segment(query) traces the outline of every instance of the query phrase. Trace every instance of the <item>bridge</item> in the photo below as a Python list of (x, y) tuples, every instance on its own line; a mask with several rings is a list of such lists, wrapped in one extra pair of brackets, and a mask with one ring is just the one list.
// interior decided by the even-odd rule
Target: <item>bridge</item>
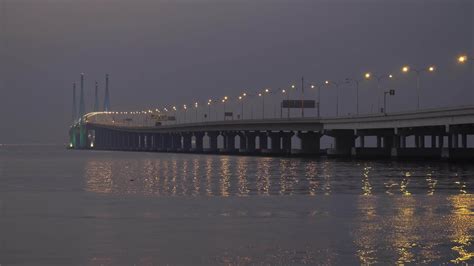
[[(365, 158), (373, 157), (380, 158), (397, 158), (474, 159), (474, 148), (469, 146), (468, 138), (474, 136), (474, 106), (430, 109), (408, 112), (386, 113), (319, 118), (290, 118), (246, 119), (199, 122), (151, 124), (147, 113), (141, 124), (133, 124), (124, 122), (129, 114), (121, 112), (96, 112), (87, 114), (70, 128), (70, 148), (78, 149), (165, 152), (259, 155), (269, 155), (322, 156)], [(333, 145), (326, 149), (321, 149), (321, 139), (324, 135), (333, 138)], [(365, 145), (368, 138), (376, 139), (374, 146)]]

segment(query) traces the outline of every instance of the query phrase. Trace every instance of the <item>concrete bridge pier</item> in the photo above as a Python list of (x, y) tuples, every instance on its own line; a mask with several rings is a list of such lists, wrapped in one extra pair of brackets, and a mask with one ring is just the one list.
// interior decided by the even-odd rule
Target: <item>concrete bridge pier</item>
[(168, 148), (167, 151), (170, 152), (176, 152), (180, 150), (182, 146), (182, 138), (180, 133), (174, 133), (170, 134), (170, 140), (171, 144)]
[[(354, 140), (354, 145), (351, 149), (351, 156), (358, 158), (381, 158), (385, 157), (389, 158), (391, 155), (391, 149), (394, 143), (395, 142), (399, 143), (399, 136), (395, 135), (392, 129), (376, 129), (372, 130), (356, 130), (355, 138), (360, 138), (359, 144), (360, 143), (359, 147), (356, 147)], [(366, 147), (365, 142), (365, 136), (376, 136), (376, 147)], [(343, 145), (352, 145), (352, 142), (351, 142)], [(347, 141), (350, 141), (349, 137)]]
[(347, 157), (351, 156), (352, 152), (352, 148), (356, 147), (355, 146), (355, 138), (356, 138), (353, 130), (334, 130), (327, 135), (334, 137), (334, 148), (331, 148), (327, 150), (327, 155), (331, 157)]
[(459, 146), (459, 135), (458, 133), (454, 133), (453, 136), (453, 140), (452, 138), (453, 144), (453, 148), (458, 148)]
[(133, 150), (133, 133), (128, 132), (126, 133), (127, 139), (127, 145), (126, 149), (129, 150)]
[(268, 137), (270, 137), (271, 143), (271, 148), (263, 151), (264, 153), (273, 154), (278, 155), (276, 154), (281, 154), (282, 150), (281, 149), (281, 136), (282, 136), (280, 132), (272, 132), (270, 131), (266, 134), (268, 134)]
[(259, 151), (262, 152), (268, 149), (268, 137), (267, 132), (259, 132), (258, 136), (259, 138)]
[(224, 138), (224, 146), (222, 150), (220, 150), (220, 152), (225, 153), (234, 153), (237, 151), (235, 147), (235, 138), (237, 135), (237, 133), (232, 131), (224, 131), (226, 132), (222, 132), (222, 134)]
[(239, 137), (239, 152), (244, 153), (246, 153), (247, 145), (247, 137), (245, 133), (246, 132), (238, 132), (237, 134)]
[(182, 141), (182, 148), (179, 148), (178, 151), (185, 152), (190, 152), (192, 148), (192, 133), (187, 132), (185, 133), (181, 133)]
[(139, 138), (139, 145), (138, 150), (140, 151), (144, 151), (146, 150), (146, 146), (144, 145), (146, 145), (145, 140), (146, 142), (145, 134), (141, 133), (138, 134)]
[[(111, 144), (110, 149), (114, 150), (118, 148), (119, 145), (117, 137), (118, 136), (118, 132), (111, 130), (110, 134)], [(95, 146), (92, 148), (95, 148), (97, 144), (90, 139), (89, 140), (90, 145), (91, 145)], [(88, 146), (90, 147), (92, 146)]]
[(456, 160), (467, 160), (465, 159), (474, 160), (474, 148), (469, 148), (467, 140), (468, 135), (474, 135), (474, 124), (462, 124), (456, 125), (448, 126), (446, 131), (448, 132), (448, 148), (443, 149), (443, 158), (447, 159)]
[(140, 133), (134, 133), (134, 137), (135, 141), (134, 149), (135, 151), (139, 151), (140, 149), (141, 141), (141, 137)]
[(161, 147), (160, 151), (166, 152), (167, 151), (170, 149), (171, 149), (171, 134), (167, 133), (165, 133), (161, 135)]
[(94, 130), (95, 133), (94, 148), (99, 149), (103, 149), (102, 141), (103, 139), (102, 129), (98, 129)]
[(292, 151), (292, 142), (291, 142), (293, 135), (294, 137), (294, 132), (290, 131), (292, 132), (281, 132), (282, 138), (282, 152), (287, 155), (291, 155)]
[(203, 150), (210, 153), (217, 153), (218, 151), (218, 137), (220, 134), (219, 132), (213, 131), (209, 131), (208, 130), (207, 135), (209, 138), (209, 148)]
[(443, 147), (444, 149), (444, 135), (438, 135), (438, 148), (442, 149)]
[(137, 150), (138, 144), (138, 134), (136, 133), (131, 133), (131, 150), (133, 151)]
[(406, 148), (406, 137), (408, 136), (402, 135), (400, 135), (400, 148)]
[[(430, 127), (420, 127), (412, 128), (396, 129), (396, 130), (400, 136), (400, 145), (394, 143), (391, 153), (392, 158), (425, 158), (438, 159), (443, 156), (443, 139), (445, 134), (445, 130), (444, 126), (432, 126)], [(414, 147), (407, 147), (406, 142), (406, 136), (414, 136)], [(430, 136), (430, 142), (425, 143), (426, 136)]]
[(153, 134), (152, 135), (152, 140), (153, 144), (152, 149), (154, 151), (158, 151), (159, 149), (159, 134), (155, 134), (157, 133)]
[(295, 151), (293, 152), (300, 155), (307, 156), (320, 155), (320, 142), (321, 134), (317, 132), (310, 131), (306, 132), (298, 131), (297, 136), (300, 140), (301, 146), (300, 144), (301, 148), (299, 151)]
[(204, 132), (194, 132), (193, 134), (195, 138), (195, 147), (191, 150), (194, 152), (203, 152), (204, 148), (203, 149), (203, 144)]
[(149, 151), (153, 150), (152, 149), (152, 134), (146, 133), (148, 134), (144, 134), (144, 150)]
[[(115, 150), (119, 148), (120, 146), (119, 138), (120, 134), (120, 132), (112, 130), (111, 133), (110, 137), (111, 139), (111, 145), (110, 149), (113, 150)], [(90, 140), (91, 149), (93, 145), (94, 150), (96, 147), (97, 149), (97, 144), (98, 136), (97, 134), (98, 132), (94, 130), (93, 132), (95, 132), (95, 136), (94, 139), (90, 139), (89, 142)], [(89, 133), (91, 133), (90, 131)]]
[(164, 135), (166, 134), (157, 134), (156, 136), (157, 148), (156, 146), (157, 151), (162, 151), (167, 150), (164, 147), (164, 137), (165, 139)]
[[(256, 137), (257, 137), (259, 133), (257, 132), (246, 131), (242, 134), (245, 138), (246, 147), (244, 148), (245, 150), (240, 150), (240, 152), (242, 152), (252, 154), (256, 153)], [(242, 145), (241, 144), (241, 149), (242, 149)]]

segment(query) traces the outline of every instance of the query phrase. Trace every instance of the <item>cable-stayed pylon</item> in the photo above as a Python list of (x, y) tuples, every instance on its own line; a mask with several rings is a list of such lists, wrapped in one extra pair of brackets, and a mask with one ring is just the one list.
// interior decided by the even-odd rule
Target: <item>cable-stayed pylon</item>
[(80, 86), (80, 95), (79, 112), (79, 120), (82, 120), (82, 118), (85, 114), (85, 109), (84, 92), (84, 73), (81, 73)]
[(99, 110), (99, 103), (98, 88), (98, 83), (96, 80), (95, 85), (95, 100), (94, 107), (93, 111), (96, 112), (100, 111)]
[(105, 93), (103, 111), (107, 112), (110, 111), (110, 103), (109, 86), (109, 74), (106, 74), (105, 81)]

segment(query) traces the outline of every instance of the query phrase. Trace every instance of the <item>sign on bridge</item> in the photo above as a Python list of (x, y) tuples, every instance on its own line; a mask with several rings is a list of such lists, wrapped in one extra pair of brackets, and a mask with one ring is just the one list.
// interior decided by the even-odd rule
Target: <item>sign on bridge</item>
[(284, 108), (315, 108), (315, 101), (313, 100), (283, 100), (281, 103), (281, 107)]

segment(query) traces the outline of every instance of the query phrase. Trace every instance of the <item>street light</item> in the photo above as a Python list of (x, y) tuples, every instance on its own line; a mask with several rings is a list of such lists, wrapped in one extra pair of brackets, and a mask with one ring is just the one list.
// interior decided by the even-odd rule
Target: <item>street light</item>
[[(368, 72), (364, 74), (364, 78), (368, 80), (375, 78), (377, 82), (377, 97), (378, 103), (377, 107), (378, 107), (380, 111), (382, 111), (380, 105), (380, 99), (381, 97), (380, 92), (382, 91), (381, 88), (381, 82), (385, 79), (392, 79), (393, 77), (393, 75), (392, 74), (386, 75), (377, 75), (370, 72)], [(402, 68), (402, 71), (405, 72), (409, 71), (411, 69), (407, 66), (406, 66)]]
[[(301, 103), (301, 117), (304, 117), (304, 92), (305, 84), (304, 77), (302, 77), (301, 80), (301, 95), (300, 99)], [(296, 85), (292, 84), (291, 87), (292, 89), (296, 89)]]
[(268, 93), (271, 91), (269, 89), (265, 89), (264, 92), (264, 93), (259, 93), (258, 96), (261, 97), (262, 97), (262, 119), (266, 118), (265, 117), (265, 96), (264, 98), (265, 93)]
[(194, 106), (195, 108), (195, 121), (197, 124), (198, 120), (198, 102), (195, 102)]
[(391, 96), (394, 96), (395, 94), (395, 90), (393, 89), (388, 90), (390, 91), (384, 91), (384, 107), (383, 112), (386, 116), (387, 113), (386, 108), (386, 96), (387, 94)]
[[(346, 78), (346, 83), (351, 84), (349, 83), (354, 83), (356, 86), (356, 114), (359, 115), (359, 83), (363, 80), (348, 78)], [(366, 73), (365, 76), (366, 78), (370, 78), (370, 73)]]
[(411, 71), (415, 72), (416, 73), (417, 91), (417, 110), (421, 109), (420, 108), (420, 95), (421, 91), (420, 82), (420, 77), (421, 73), (425, 72), (429, 72), (430, 73), (435, 72), (436, 68), (434, 65), (432, 65), (425, 68), (417, 69), (412, 69), (408, 66), (403, 66), (402, 68), (402, 72), (404, 73), (408, 73)]
[(207, 104), (208, 106), (208, 119), (210, 122), (211, 116), (211, 105), (212, 101), (210, 98)]
[(175, 124), (177, 124), (178, 117), (177, 116), (177, 110), (176, 106), (174, 106), (172, 107), (175, 112), (174, 111), (175, 119)]
[(320, 104), (321, 100), (320, 102), (321, 96), (321, 87), (325, 84), (316, 85), (318, 84), (311, 84), (311, 89), (315, 89), (316, 87), (317, 91), (317, 104), (316, 102), (317, 108), (317, 117), (320, 118)]
[(226, 104), (227, 96), (225, 96), (224, 99), (221, 100), (223, 104), (224, 118), (223, 116), (224, 121), (226, 118), (226, 114), (225, 116), (226, 110)]
[[(287, 110), (287, 116), (289, 120), (290, 117), (290, 107), (288, 107)], [(288, 90), (287, 93), (287, 98), (288, 100), (289, 101), (290, 97), (291, 90)], [(293, 84), (289, 87), (292, 89), (296, 89), (296, 85)], [(290, 103), (288, 102), (288, 104)]]
[(468, 56), (466, 55), (460, 55), (457, 60), (459, 62), (457, 63), (463, 64), (470, 60), (472, 60), (472, 58), (468, 58)]
[[(289, 104), (289, 91), (288, 91), (284, 89), (281, 90), (282, 94), (286, 94), (287, 98), (287, 104)], [(283, 104), (281, 102), (280, 106), (281, 110), (280, 114), (281, 112), (281, 115), (280, 115), (282, 119), (283, 108)], [(289, 105), (288, 107), (288, 113), (287, 111), (288, 118), (289, 120)]]
[(241, 117), (239, 118), (243, 119), (244, 115), (244, 98), (247, 94), (246, 93), (242, 93), (242, 95), (237, 98), (241, 101)]
[(327, 80), (323, 83), (328, 86), (332, 85), (336, 87), (336, 116), (338, 116), (339, 112), (339, 83)]
[(186, 123), (186, 119), (187, 109), (187, 105), (185, 104), (183, 105), (184, 113), (184, 123)]

